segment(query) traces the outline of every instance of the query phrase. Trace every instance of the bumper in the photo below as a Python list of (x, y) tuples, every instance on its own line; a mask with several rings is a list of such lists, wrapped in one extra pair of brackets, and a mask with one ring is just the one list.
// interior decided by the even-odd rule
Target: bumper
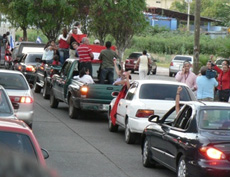
[(34, 111), (24, 112), (16, 112), (18, 111), (15, 112), (17, 119), (18, 117), (18, 119), (23, 121), (29, 125), (31, 125), (33, 121), (33, 119)]
[(129, 121), (130, 131), (134, 133), (143, 133), (143, 131), (146, 127), (146, 126), (150, 124), (150, 121), (149, 123), (148, 118), (135, 118), (129, 117)]
[(133, 70), (138, 71), (138, 66), (135, 70), (134, 66), (136, 65), (132, 64), (125, 64), (125, 70)]
[(99, 111), (105, 111), (105, 112), (109, 110), (109, 104), (105, 104), (91, 103), (80, 103), (80, 108), (83, 110)]
[(225, 177), (229, 176), (230, 172), (230, 162), (226, 160), (227, 161), (223, 161), (205, 160), (201, 160), (203, 161), (199, 161), (197, 165), (192, 165), (190, 164), (188, 168), (189, 170), (190, 168), (189, 173), (191, 176), (202, 177), (206, 176), (211, 177), (217, 177), (215, 176), (221, 177)]

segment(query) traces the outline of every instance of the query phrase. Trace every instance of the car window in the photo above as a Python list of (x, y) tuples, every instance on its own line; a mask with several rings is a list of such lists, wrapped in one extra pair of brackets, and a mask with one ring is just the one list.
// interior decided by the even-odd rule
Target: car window
[(129, 58), (132, 58), (137, 59), (143, 54), (139, 53), (133, 53), (131, 54), (130, 54)]
[(226, 108), (227, 109), (223, 109), (213, 108), (211, 109), (206, 109), (200, 110), (199, 115), (199, 127), (203, 129), (207, 129), (224, 130), (230, 130), (230, 110)]
[(31, 54), (27, 55), (27, 57), (25, 59), (25, 63), (36, 63), (36, 58), (42, 59), (40, 58), (42, 58), (42, 54)]
[(171, 126), (172, 126), (177, 116), (177, 115), (176, 111), (175, 106), (169, 110), (169, 113), (168, 111), (164, 117), (162, 117), (161, 122), (165, 124), (167, 124)]
[(176, 121), (175, 119), (175, 123), (174, 127), (176, 127), (182, 129), (187, 129), (189, 125), (190, 121), (192, 118), (192, 109), (191, 107), (187, 105), (188, 106), (185, 106), (177, 119)]
[(17, 152), (24, 153), (31, 156), (32, 158), (36, 159), (37, 157), (32, 143), (30, 139), (27, 135), (17, 133), (9, 132), (0, 131), (0, 145), (10, 149)]
[[(148, 99), (165, 100), (175, 100), (177, 90), (178, 86), (179, 85), (163, 84), (142, 84), (140, 89), (139, 98), (142, 99)], [(182, 86), (182, 88), (183, 88), (181, 93), (180, 96), (181, 101), (191, 101), (191, 98), (187, 89), (185, 88), (187, 87)]]
[(192, 59), (191, 57), (180, 56), (177, 56), (173, 59), (175, 60), (182, 61), (190, 61), (191, 63)]
[(132, 85), (128, 91), (127, 95), (126, 96), (126, 100), (132, 100), (135, 94), (135, 92), (137, 88), (137, 84), (132, 84)]
[(10, 104), (8, 98), (7, 100), (7, 96), (6, 93), (2, 90), (0, 90), (0, 117), (11, 116), (13, 114), (13, 110)]
[(2, 85), (5, 89), (20, 90), (27, 90), (29, 89), (28, 86), (27, 82), (24, 77), (20, 74), (12, 73), (0, 73), (0, 85)]

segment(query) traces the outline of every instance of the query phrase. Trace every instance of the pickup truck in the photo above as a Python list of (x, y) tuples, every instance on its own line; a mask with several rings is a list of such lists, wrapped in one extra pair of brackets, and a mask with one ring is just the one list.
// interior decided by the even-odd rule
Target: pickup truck
[[(69, 118), (79, 118), (82, 111), (102, 111), (107, 112), (109, 108), (109, 105), (112, 99), (113, 99), (112, 92), (116, 91), (120, 91), (121, 86), (117, 86), (106, 84), (97, 84), (98, 80), (97, 77), (100, 64), (99, 60), (92, 60), (93, 73), (92, 73), (95, 84), (86, 84), (72, 78), (79, 74), (78, 67), (78, 60), (74, 59), (67, 59), (64, 64), (59, 74), (53, 75), (51, 83), (50, 98), (50, 108), (57, 108), (59, 103), (60, 102), (64, 102), (69, 105)], [(115, 77), (117, 77), (115, 73)]]
[(50, 84), (52, 76), (60, 71), (61, 67), (62, 66), (54, 66), (50, 64), (39, 63), (36, 67), (35, 77), (34, 82), (34, 92), (36, 93), (40, 93), (42, 88), (43, 90), (43, 98), (45, 99), (49, 99), (50, 95)]

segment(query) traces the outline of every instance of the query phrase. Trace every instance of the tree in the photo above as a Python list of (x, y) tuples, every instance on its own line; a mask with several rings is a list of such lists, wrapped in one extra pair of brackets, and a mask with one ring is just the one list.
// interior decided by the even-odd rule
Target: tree
[[(92, 12), (90, 11), (90, 19), (94, 22), (91, 29), (94, 33), (98, 33), (98, 29), (100, 31), (101, 39), (103, 35), (110, 34), (116, 40), (115, 44), (118, 50), (118, 55), (122, 58), (125, 50), (130, 43), (133, 36), (144, 29), (148, 24), (143, 13), (146, 7), (145, 0), (98, 0), (91, 6)], [(97, 24), (98, 26), (94, 25)]]
[(23, 37), (26, 41), (27, 37), (27, 29), (29, 26), (29, 22), (27, 16), (28, 11), (28, 7), (30, 3), (29, 0), (19, 0), (21, 1), (15, 0), (0, 0), (0, 10), (6, 17), (6, 19), (10, 22), (12, 26), (18, 28), (20, 27), (23, 31)]
[[(45, 36), (50, 40), (56, 40), (56, 39), (59, 34), (62, 27), (67, 25), (68, 26), (72, 21), (74, 16), (73, 16), (76, 11), (68, 2), (68, 0), (58, 0), (60, 1), (52, 0), (30, 0), (30, 2), (31, 2), (29, 7), (28, 18), (32, 24), (42, 31)], [(72, 3), (77, 3), (77, 0), (71, 0)]]

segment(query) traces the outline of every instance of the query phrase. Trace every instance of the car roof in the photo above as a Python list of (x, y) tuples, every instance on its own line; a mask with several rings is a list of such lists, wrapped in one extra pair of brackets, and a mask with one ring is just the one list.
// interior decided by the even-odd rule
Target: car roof
[(10, 73), (23, 75), (21, 72), (12, 70), (8, 70), (0, 69), (0, 73)]
[(185, 57), (194, 57), (190, 55), (176, 55), (175, 58), (176, 56)]
[(166, 84), (173, 85), (184, 86), (189, 87), (185, 84), (180, 82), (172, 81), (158, 80), (134, 80), (137, 82), (141, 84), (149, 83), (158, 84)]
[(27, 55), (32, 54), (43, 54), (43, 52), (30, 52), (26, 53)]
[(198, 107), (203, 106), (208, 106), (212, 107), (210, 106), (221, 107), (229, 107), (230, 109), (230, 104), (227, 102), (222, 102), (208, 101), (191, 101), (189, 102), (184, 102), (184, 104), (186, 104), (193, 105)]

